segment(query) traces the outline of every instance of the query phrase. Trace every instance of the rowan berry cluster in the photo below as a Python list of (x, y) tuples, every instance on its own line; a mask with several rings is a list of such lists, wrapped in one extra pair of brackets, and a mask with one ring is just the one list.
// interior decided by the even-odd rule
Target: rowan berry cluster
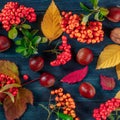
[(87, 24), (86, 24), (82, 22), (81, 23), (81, 18), (83, 17), (81, 17), (76, 14), (72, 14), (72, 12), (67, 12), (69, 13), (63, 12), (62, 13), (62, 17), (63, 15), (61, 22), (61, 26), (62, 30), (68, 34), (69, 34), (70, 38), (76, 38), (77, 40), (78, 41), (82, 43), (86, 43), (88, 44), (92, 43), (92, 44), (101, 42), (102, 40), (103, 42), (104, 32), (102, 29), (102, 23), (97, 21), (91, 22), (90, 22)]
[[(0, 88), (1, 88), (8, 84), (12, 84), (16, 82), (13, 78), (1, 73), (0, 74)], [(14, 87), (11, 88), (7, 90), (9, 91), (6, 91), (12, 93), (13, 96), (16, 96), (18, 92), (18, 88)]]
[(120, 107), (120, 99), (114, 98), (111, 99), (100, 105), (100, 108), (94, 109), (93, 113), (93, 117), (97, 120), (106, 120), (108, 116), (109, 116), (111, 112), (115, 110), (119, 107)]
[(36, 21), (36, 15), (34, 9), (29, 7), (25, 7), (24, 5), (19, 5), (19, 3), (17, 2), (8, 2), (3, 6), (5, 7), (1, 10), (0, 15), (0, 22), (2, 22), (3, 28), (7, 31), (9, 31), (13, 25), (17, 25), (21, 23), (23, 20), (24, 19), (29, 20), (27, 21), (32, 22)]
[(55, 109), (53, 108), (57, 107), (63, 110), (63, 113), (68, 115), (73, 116), (71, 117), (75, 119), (73, 120), (80, 120), (77, 116), (75, 110), (76, 107), (74, 99), (73, 99), (69, 93), (62, 93), (64, 92), (63, 89), (64, 88), (58, 88), (60, 89), (56, 89), (51, 91), (51, 95), (54, 95), (56, 104), (54, 105), (55, 104), (50, 104), (49, 108), (50, 106), (50, 109)]
[(50, 62), (50, 65), (53, 66), (57, 66), (66, 64), (69, 60), (71, 60), (72, 55), (71, 54), (71, 45), (66, 42), (68, 41), (66, 36), (62, 36), (62, 43), (59, 47), (59, 49), (60, 53), (58, 54), (56, 59), (55, 60)]

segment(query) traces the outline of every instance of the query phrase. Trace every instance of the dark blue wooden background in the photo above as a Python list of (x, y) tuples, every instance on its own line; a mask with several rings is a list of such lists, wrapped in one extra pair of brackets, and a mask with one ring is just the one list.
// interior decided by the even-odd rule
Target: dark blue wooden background
[[(99, 107), (100, 103), (101, 103), (113, 97), (115, 94), (120, 88), (120, 81), (117, 80), (117, 77), (115, 72), (115, 68), (106, 69), (102, 70), (95, 70), (97, 60), (100, 53), (106, 45), (113, 43), (110, 39), (109, 36), (111, 30), (116, 27), (120, 27), (120, 24), (116, 23), (113, 23), (107, 20), (106, 19), (103, 23), (103, 28), (105, 31), (105, 36), (104, 41), (98, 44), (92, 45), (83, 44), (79, 43), (75, 40), (71, 40), (69, 37), (69, 42), (72, 46), (72, 50), (75, 55), (76, 54), (79, 49), (83, 47), (87, 47), (93, 50), (94, 56), (94, 60), (89, 66), (89, 73), (85, 79), (82, 81), (86, 81), (92, 83), (96, 89), (96, 94), (94, 98), (92, 99), (88, 99), (84, 98), (79, 95), (78, 88), (81, 83), (82, 82), (80, 82), (76, 84), (70, 85), (63, 83), (59, 83), (60, 79), (68, 73), (78, 69), (80, 69), (84, 67), (75, 62), (75, 56), (74, 54), (72, 59), (70, 62), (63, 66), (57, 67), (51, 67), (48, 62), (52, 59), (49, 55), (42, 52), (45, 48), (46, 49), (50, 47), (46, 44), (43, 44), (39, 46), (39, 54), (43, 56), (45, 60), (45, 65), (42, 71), (36, 73), (30, 70), (28, 63), (29, 58), (24, 58), (20, 55), (15, 53), (15, 46), (13, 41), (12, 47), (9, 50), (2, 53), (0, 53), (0, 59), (4, 59), (13, 61), (14, 62), (18, 65), (22, 82), (23, 82), (22, 77), (23, 74), (28, 74), (30, 77), (30, 79), (38, 78), (42, 72), (46, 71), (51, 73), (55, 75), (56, 79), (56, 86), (62, 86), (65, 90), (65, 91), (70, 93), (75, 100), (77, 108), (76, 109), (77, 114), (81, 119), (82, 120), (94, 120), (92, 117), (92, 110), (97, 107)], [(46, 88), (40, 86), (38, 82), (37, 82), (24, 86), (29, 89), (33, 92), (34, 96), (34, 106), (28, 105), (28, 109), (27, 110), (19, 120), (46, 120), (47, 114), (47, 112), (41, 108), (38, 104), (40, 103), (46, 105), (48, 104), (50, 89)], [(40, 28), (40, 21), (42, 18), (51, 1), (52, 0), (17, 0), (20, 4), (24, 4), (25, 6), (32, 7), (35, 9), (38, 16), (38, 18), (37, 22), (32, 24), (33, 29), (34, 28)], [(78, 4), (83, 1), (86, 5), (91, 6), (89, 0), (55, 0), (56, 3), (60, 10), (61, 11), (63, 10), (68, 11), (72, 11), (79, 14), (83, 12)], [(100, 87), (99, 76), (101, 74), (115, 78), (117, 84), (115, 89), (111, 91), (106, 91), (102, 90), (101, 85)], [(100, 0), (100, 5), (106, 7), (120, 5), (120, 0)], [(0, 107), (0, 120), (5, 120), (4, 111), (1, 105)], [(2, 9), (4, 5), (9, 0), (0, 0), (0, 9)], [(7, 33), (1, 27), (0, 30), (0, 34), (7, 35)], [(53, 117), (52, 115), (51, 120), (55, 120), (54, 115)], [(53, 42), (52, 45), (54, 46), (56, 42)]]

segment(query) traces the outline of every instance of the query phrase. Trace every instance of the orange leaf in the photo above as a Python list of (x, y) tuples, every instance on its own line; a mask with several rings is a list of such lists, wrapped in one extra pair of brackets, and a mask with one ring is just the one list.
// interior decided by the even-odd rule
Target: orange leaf
[(43, 33), (46, 37), (47, 38), (51, 41), (52, 41), (58, 38), (62, 33), (63, 32), (60, 26), (61, 16), (59, 10), (55, 4), (53, 0), (52, 1), (45, 14), (43, 18), (43, 20), (41, 24), (41, 28)]
[(19, 92), (15, 98), (15, 102), (13, 103), (9, 97), (6, 97), (3, 103), (4, 111), (5, 111), (5, 115), (7, 120), (13, 120), (18, 119), (21, 115), (22, 117), (22, 115), (25, 111), (27, 108), (27, 103), (33, 104), (33, 96), (32, 92), (27, 89), (23, 88), (21, 88), (20, 87)]
[(119, 81), (120, 79), (120, 65), (119, 63), (116, 67), (116, 71), (118, 79)]

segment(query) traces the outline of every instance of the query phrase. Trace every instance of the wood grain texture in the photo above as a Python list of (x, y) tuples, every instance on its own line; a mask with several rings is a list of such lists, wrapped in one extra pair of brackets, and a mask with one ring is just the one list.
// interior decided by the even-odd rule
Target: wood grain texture
[[(113, 43), (110, 39), (109, 36), (111, 30), (116, 27), (120, 27), (120, 23), (112, 23), (106, 19), (103, 23), (103, 27), (105, 32), (105, 36), (104, 41), (98, 44), (92, 45), (83, 44), (79, 43), (75, 40), (71, 40), (69, 37), (69, 42), (72, 46), (72, 52), (76, 54), (79, 49), (83, 47), (87, 47), (91, 49), (93, 51), (94, 55), (94, 60), (89, 66), (89, 72), (88, 74), (83, 81), (86, 81), (91, 83), (96, 89), (96, 96), (92, 99), (87, 99), (80, 96), (78, 92), (78, 88), (81, 83), (70, 85), (62, 83), (59, 82), (61, 78), (67, 74), (75, 70), (83, 68), (84, 67), (76, 63), (75, 58), (73, 58), (70, 62), (63, 66), (57, 67), (52, 67), (49, 65), (50, 59), (51, 61), (54, 57), (47, 54), (44, 54), (42, 51), (49, 48), (48, 44), (43, 44), (39, 46), (39, 55), (43, 56), (45, 60), (45, 65), (42, 71), (40, 72), (34, 73), (36, 72), (31, 71), (28, 65), (29, 58), (24, 58), (20, 55), (15, 53), (15, 46), (13, 43), (11, 48), (7, 51), (0, 53), (0, 59), (6, 59), (16, 63), (17, 64), (19, 68), (21, 81), (23, 82), (22, 75), (27, 73), (30, 77), (30, 79), (38, 78), (42, 72), (46, 71), (51, 73), (55, 75), (56, 79), (56, 86), (62, 87), (66, 90), (65, 91), (70, 93), (75, 100), (77, 108), (76, 109), (77, 114), (81, 119), (82, 120), (94, 120), (92, 116), (92, 110), (97, 107), (99, 107), (100, 103), (101, 103), (113, 97), (115, 94), (120, 88), (120, 83), (117, 79), (116, 73), (115, 72), (115, 68), (106, 69), (102, 70), (95, 70), (98, 57), (100, 53), (106, 45)], [(25, 87), (29, 89), (33, 92), (34, 98), (34, 106), (29, 105), (27, 110), (24, 114), (19, 120), (46, 120), (47, 114), (47, 112), (38, 105), (40, 103), (46, 105), (48, 104), (50, 89), (45, 88), (40, 86), (38, 80), (37, 82), (30, 84), (26, 86)], [(33, 28), (39, 28), (40, 30), (40, 23), (45, 12), (49, 5), (51, 1), (52, 0), (13, 0), (25, 5), (25, 6), (32, 7), (34, 8), (38, 16), (38, 19), (36, 23), (31, 24)], [(82, 2), (89, 6), (91, 6), (89, 0), (55, 0), (56, 5), (57, 5), (60, 10), (61, 11), (65, 10), (66, 11), (72, 11), (79, 14), (84, 11), (80, 8), (80, 7), (79, 3)], [(99, 75), (102, 74), (110, 77), (114, 77), (116, 81), (116, 88), (112, 91), (103, 91), (101, 88), (99, 81)], [(108, 7), (113, 6), (120, 5), (120, 0), (100, 0), (100, 6)], [(2, 106), (0, 106), (0, 120), (6, 120), (4, 114), (4, 112)], [(4, 4), (10, 0), (0, 0), (0, 10), (3, 8)], [(0, 26), (0, 34), (7, 35), (7, 33)], [(51, 120), (55, 120), (54, 114), (51, 118)], [(55, 46), (55, 42), (51, 45)], [(41, 34), (41, 31), (38, 33)], [(60, 40), (59, 38), (58, 41)]]

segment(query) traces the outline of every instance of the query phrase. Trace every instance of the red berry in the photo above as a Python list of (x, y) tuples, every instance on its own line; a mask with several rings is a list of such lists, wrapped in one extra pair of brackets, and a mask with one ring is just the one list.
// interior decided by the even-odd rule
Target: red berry
[(26, 74), (24, 74), (23, 77), (24, 80), (28, 80), (29, 78), (30, 77)]

